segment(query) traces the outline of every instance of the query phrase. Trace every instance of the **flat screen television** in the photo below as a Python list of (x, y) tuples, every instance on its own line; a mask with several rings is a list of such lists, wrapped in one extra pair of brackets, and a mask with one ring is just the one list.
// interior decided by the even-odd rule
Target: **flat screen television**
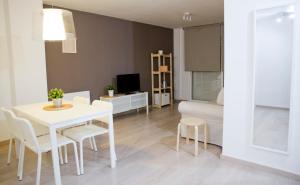
[(140, 77), (138, 73), (136, 74), (127, 74), (117, 75), (117, 87), (118, 93), (123, 93), (128, 94), (140, 91)]

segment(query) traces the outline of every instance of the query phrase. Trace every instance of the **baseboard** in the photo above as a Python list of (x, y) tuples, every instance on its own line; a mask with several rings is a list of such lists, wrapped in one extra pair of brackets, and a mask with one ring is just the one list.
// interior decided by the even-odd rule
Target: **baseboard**
[(229, 161), (234, 163), (238, 163), (242, 165), (247, 165), (245, 166), (253, 167), (266, 171), (273, 173), (277, 173), (276, 174), (285, 176), (289, 178), (296, 179), (294, 180), (300, 181), (300, 175), (296, 174), (292, 172), (288, 172), (283, 170), (271, 167), (258, 164), (253, 162), (240, 159), (239, 159), (232, 157), (221, 154), (220, 157), (221, 160), (224, 160)]

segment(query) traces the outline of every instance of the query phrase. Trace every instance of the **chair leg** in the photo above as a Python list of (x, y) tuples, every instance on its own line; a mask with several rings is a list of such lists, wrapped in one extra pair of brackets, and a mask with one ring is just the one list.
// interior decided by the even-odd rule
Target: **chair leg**
[(65, 163), (68, 163), (68, 156), (67, 149), (67, 145), (65, 145), (64, 148), (64, 157)]
[(63, 165), (64, 163), (62, 153), (62, 147), (58, 147), (59, 154), (60, 164)]
[(20, 155), (21, 157), (22, 155), (22, 144), (20, 143), (19, 142), (18, 153), (17, 155), (19, 160), (18, 163), (17, 176), (19, 180), (21, 169), (21, 161), (22, 163)]
[(38, 154), (37, 169), (36, 181), (36, 185), (40, 185), (41, 170), (41, 165), (42, 157), (42, 153), (39, 152)]
[(180, 137), (181, 124), (179, 122), (178, 126), (177, 135), (177, 140), (176, 151), (178, 152), (179, 151)]
[[(92, 138), (89, 138), (89, 141), (91, 150), (94, 150), (94, 144)], [(85, 125), (87, 125), (91, 124), (90, 120), (89, 122), (86, 122)]]
[(95, 139), (95, 137), (92, 137), (93, 147), (94, 145), (94, 151), (98, 152), (96, 151), (98, 151)]
[(89, 141), (91, 150), (94, 150), (94, 146), (93, 143), (92, 138), (89, 138)]
[(189, 135), (190, 127), (186, 125), (186, 144), (189, 144)]
[(77, 147), (75, 141), (73, 144), (74, 149), (74, 153), (76, 166), (77, 175), (79, 176), (81, 172), (80, 171), (78, 157), (78, 152)]
[(12, 145), (12, 139), (13, 141), (12, 136), (9, 141), (8, 155), (7, 164), (9, 165), (11, 161), (11, 157)]
[(195, 126), (195, 140), (194, 138), (195, 144), (195, 154), (193, 155), (197, 156), (198, 154), (198, 126)]
[(84, 174), (83, 163), (83, 141), (80, 141), (79, 145), (80, 143), (80, 150), (79, 148), (80, 152), (80, 170), (81, 174)]
[(19, 139), (15, 138), (14, 141), (15, 139), (15, 151), (16, 159), (19, 159), (21, 144), (21, 143)]
[(207, 147), (207, 124), (204, 124), (204, 148), (206, 151)]
[(25, 147), (24, 143), (21, 143), (20, 150), (19, 160), (18, 171), (18, 176), (20, 181), (22, 180), (23, 174), (24, 161), (25, 153)]

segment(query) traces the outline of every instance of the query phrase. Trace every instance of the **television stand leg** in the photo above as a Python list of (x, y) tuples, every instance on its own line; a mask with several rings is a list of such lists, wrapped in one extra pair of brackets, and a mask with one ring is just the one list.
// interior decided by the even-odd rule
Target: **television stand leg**
[(148, 116), (149, 112), (149, 105), (147, 105), (146, 108), (146, 113)]

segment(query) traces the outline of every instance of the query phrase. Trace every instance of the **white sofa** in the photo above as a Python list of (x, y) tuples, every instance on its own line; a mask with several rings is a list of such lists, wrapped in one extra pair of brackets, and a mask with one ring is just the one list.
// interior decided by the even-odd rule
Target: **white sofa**
[[(208, 128), (208, 143), (214, 144), (222, 147), (223, 122), (223, 106), (215, 103), (206, 102), (186, 101), (181, 101), (178, 108), (182, 118), (190, 116), (201, 118), (206, 120)], [(186, 127), (182, 126), (181, 133), (181, 137), (186, 137), (187, 130)], [(203, 129), (199, 129), (199, 141), (203, 141)], [(194, 131), (192, 128), (188, 130), (190, 131), (189, 136), (190, 138), (194, 138)]]

